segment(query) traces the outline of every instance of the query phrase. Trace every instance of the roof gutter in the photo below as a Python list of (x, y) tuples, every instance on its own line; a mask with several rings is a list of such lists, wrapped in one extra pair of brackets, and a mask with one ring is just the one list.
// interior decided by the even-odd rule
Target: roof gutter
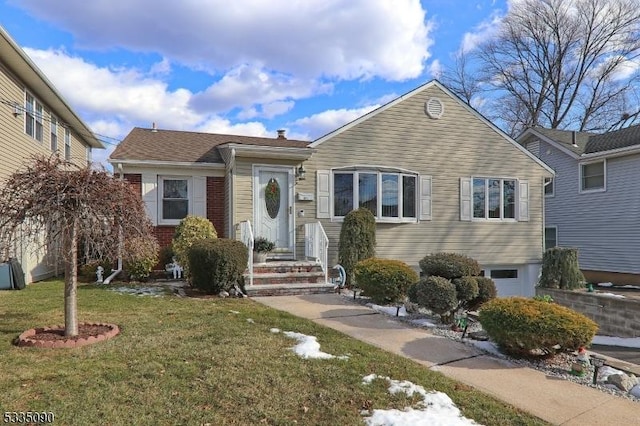
[(251, 145), (231, 143), (224, 146), (235, 151), (235, 157), (256, 157), (263, 158), (282, 159), (302, 161), (309, 159), (316, 150), (308, 147), (279, 147)]
[(223, 163), (190, 162), (177, 162), (167, 161), (145, 160), (130, 160), (109, 158), (107, 161), (111, 164), (134, 165), (138, 166), (159, 167), (184, 168), (186, 167), (194, 169), (225, 169), (225, 164)]

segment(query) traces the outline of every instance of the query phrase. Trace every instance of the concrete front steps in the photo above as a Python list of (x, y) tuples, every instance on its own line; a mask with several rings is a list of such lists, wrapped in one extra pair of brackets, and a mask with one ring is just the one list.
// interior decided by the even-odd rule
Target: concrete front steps
[(313, 261), (269, 261), (265, 263), (254, 264), (253, 285), (250, 285), (249, 271), (245, 271), (244, 275), (245, 283), (245, 290), (248, 296), (295, 295), (329, 293), (334, 292), (334, 285), (330, 283), (325, 283), (324, 273), (320, 264)]

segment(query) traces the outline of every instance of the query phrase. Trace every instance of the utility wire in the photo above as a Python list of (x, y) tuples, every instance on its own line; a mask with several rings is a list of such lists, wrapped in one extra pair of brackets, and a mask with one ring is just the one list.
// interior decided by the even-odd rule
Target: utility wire
[[(0, 103), (7, 105), (14, 109), (14, 111), (19, 111), (24, 114), (28, 113), (32, 115), (37, 119), (41, 121), (52, 122), (51, 115), (48, 117), (43, 114), (39, 114), (34, 111), (31, 111), (17, 102), (4, 99), (0, 99)], [(95, 132), (89, 134), (73, 129), (78, 134), (85, 137), (95, 137), (105, 144), (113, 146), (117, 146), (122, 139), (100, 134)], [(56, 118), (55, 122), (63, 128), (72, 129), (70, 125), (61, 121)], [(117, 142), (110, 142), (104, 139), (116, 141)]]

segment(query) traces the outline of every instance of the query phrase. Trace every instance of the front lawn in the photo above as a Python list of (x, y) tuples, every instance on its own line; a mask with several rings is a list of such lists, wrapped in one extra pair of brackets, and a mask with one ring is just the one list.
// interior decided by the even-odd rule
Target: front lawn
[[(363, 425), (361, 410), (377, 408), (403, 408), (416, 402), (419, 398), (388, 394), (385, 383), (379, 381), (364, 387), (362, 377), (372, 374), (405, 380), (448, 394), (465, 416), (485, 425), (541, 425), (542, 421), (404, 358), (386, 352), (309, 321), (271, 309), (247, 299), (195, 299), (172, 296), (155, 297), (120, 294), (95, 285), (80, 285), (78, 292), (79, 321), (116, 323), (121, 327), (121, 334), (111, 340), (75, 349), (18, 348), (10, 342), (27, 328), (63, 324), (63, 282), (52, 281), (30, 285), (23, 291), (0, 291), (0, 411), (49, 411), (55, 413), (55, 424), (164, 425), (168, 424), (193, 425), (277, 425), (293, 424), (322, 425)], [(281, 333), (270, 332), (274, 328), (316, 336), (323, 351), (336, 355), (349, 355), (348, 359), (302, 359), (289, 349), (297, 343)]]

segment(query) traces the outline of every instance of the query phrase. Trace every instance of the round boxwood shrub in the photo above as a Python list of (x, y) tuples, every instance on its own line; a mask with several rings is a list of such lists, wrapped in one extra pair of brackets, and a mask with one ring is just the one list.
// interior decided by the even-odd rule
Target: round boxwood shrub
[(467, 256), (460, 254), (443, 252), (428, 255), (419, 261), (420, 268), (424, 276), (439, 276), (451, 280), (465, 276), (476, 276), (480, 275), (481, 269), (477, 261)]
[(586, 316), (560, 305), (543, 301), (520, 297), (494, 299), (484, 304), (479, 313), (479, 320), (483, 328), (494, 342), (505, 352), (512, 355), (529, 357), (534, 356), (543, 356), (555, 353), (558, 346), (564, 351), (574, 351), (583, 346), (589, 346), (598, 328), (597, 324)]
[(399, 303), (403, 301), (409, 288), (417, 282), (419, 278), (417, 273), (405, 263), (397, 260), (393, 260), (376, 258), (371, 258), (360, 261), (355, 265), (354, 272), (357, 286), (376, 303), (390, 304)]
[(176, 259), (183, 268), (185, 273), (190, 272), (188, 256), (188, 250), (195, 242), (200, 240), (216, 238), (217, 234), (213, 224), (207, 218), (189, 215), (182, 219), (176, 228), (172, 243), (172, 248), (175, 254)]
[(468, 276), (463, 276), (465, 277), (457, 278), (452, 281), (455, 286), (456, 290), (456, 297), (458, 301), (458, 306), (463, 308), (467, 307), (469, 303), (477, 297), (479, 293), (479, 289), (476, 277)]
[[(434, 312), (440, 316), (443, 323), (451, 323), (453, 317), (452, 313), (454, 312), (458, 305), (455, 285), (450, 280), (438, 276), (422, 277), (420, 280), (409, 293), (411, 301)], [(411, 300), (412, 296), (415, 300)]]
[(355, 265), (360, 261), (375, 256), (376, 232), (375, 218), (371, 211), (365, 208), (359, 208), (348, 213), (345, 217), (340, 232), (338, 252), (338, 260), (345, 270), (346, 276), (346, 285), (350, 287), (352, 283)]
[(495, 283), (492, 278), (479, 276), (478, 277), (474, 277), (478, 286), (478, 294), (475, 298), (468, 302), (465, 306), (467, 310), (477, 310), (485, 303), (497, 297), (497, 289)]
[(145, 281), (148, 279), (153, 268), (158, 263), (159, 257), (159, 245), (155, 237), (150, 236), (148, 237), (134, 237), (125, 239), (123, 261), (123, 268), (130, 280)]
[(240, 241), (228, 239), (210, 239), (195, 241), (188, 251), (188, 258), (191, 275), (191, 285), (209, 294), (218, 294), (223, 290), (228, 291), (238, 284), (244, 293), (243, 274), (247, 266), (248, 254), (246, 246)]

